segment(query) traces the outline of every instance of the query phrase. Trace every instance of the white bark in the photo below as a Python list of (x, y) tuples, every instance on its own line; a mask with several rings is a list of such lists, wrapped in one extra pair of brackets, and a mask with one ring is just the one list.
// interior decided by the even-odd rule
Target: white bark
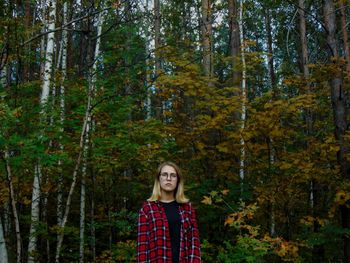
[[(274, 237), (276, 233), (276, 229), (275, 212), (275, 202), (273, 199), (271, 202), (271, 213), (270, 218), (271, 222), (270, 227), (270, 236)], [(272, 147), (270, 145), (270, 151), (269, 150), (270, 156), (269, 155), (270, 166), (270, 170), (275, 161), (275, 153)], [(270, 138), (270, 144), (271, 145), (273, 141)]]
[(270, 235), (271, 237), (275, 236), (276, 232), (275, 214), (275, 207), (273, 203), (271, 205), (271, 213), (270, 218), (271, 222), (270, 229)]
[(3, 207), (4, 211), (3, 222), (3, 226), (5, 235), (7, 234), (5, 233), (10, 233), (12, 230), (11, 219), (9, 215), (11, 214), (10, 209), (11, 211), (11, 206), (10, 202), (6, 202)]
[(17, 211), (16, 204), (14, 189), (12, 179), (12, 172), (11, 167), (9, 162), (9, 158), (10, 158), (8, 150), (5, 150), (5, 157), (6, 167), (7, 177), (9, 188), (11, 203), (12, 211), (15, 223), (16, 238), (17, 252), (17, 262), (20, 263), (21, 261), (21, 253), (22, 255), (21, 248), (21, 239), (20, 228), (19, 219)]
[[(95, 49), (94, 59), (94, 63), (92, 69), (91, 77), (91, 81), (89, 84), (89, 88), (87, 104), (85, 116), (81, 134), (79, 147), (80, 149), (79, 153), (73, 173), (73, 179), (67, 199), (65, 208), (65, 212), (60, 226), (62, 230), (58, 237), (57, 247), (56, 252), (55, 258), (55, 262), (58, 263), (60, 258), (60, 253), (63, 241), (64, 236), (64, 232), (63, 230), (67, 222), (70, 209), (71, 202), (72, 196), (74, 192), (77, 180), (78, 171), (80, 166), (81, 160), (85, 152), (86, 137), (88, 136), (88, 132), (91, 127), (91, 111), (92, 101), (95, 90), (96, 79), (96, 75), (99, 53), (100, 55), (100, 47), (101, 39), (102, 27), (104, 20), (105, 12), (101, 12), (99, 15), (97, 29), (97, 37)], [(83, 248), (81, 250), (81, 243), (84, 248), (84, 230), (86, 229), (81, 229), (80, 232), (83, 237), (80, 241), (80, 252), (83, 251)], [(85, 196), (84, 198), (84, 211), (81, 215), (80, 224), (82, 224), (82, 219), (85, 226)], [(83, 262), (83, 254), (80, 254), (80, 261)], [(85, 188), (84, 193), (85, 195)], [(84, 219), (81, 218), (84, 217)]]
[(56, 0), (52, 0), (49, 2), (50, 14), (49, 12), (48, 31), (51, 33), (48, 33), (47, 37), (47, 41), (45, 57), (45, 65), (44, 69), (43, 78), (42, 92), (40, 100), (41, 105), (44, 106), (47, 102), (49, 95), (51, 79), (52, 71), (53, 56), (54, 48), (54, 38), (55, 36), (53, 31), (55, 30), (56, 12)]
[[(89, 114), (88, 118), (86, 130), (85, 135), (85, 143), (83, 152), (84, 160), (82, 170), (81, 189), (80, 212), (80, 235), (79, 258), (79, 262), (84, 262), (84, 254), (85, 232), (85, 218), (86, 196), (86, 185), (85, 185), (87, 173), (87, 159), (89, 147), (89, 140), (90, 130), (92, 130), (92, 118)], [(92, 69), (90, 74), (89, 91), (90, 89), (93, 95), (96, 91), (96, 87), (98, 59), (100, 54), (100, 49), (101, 37), (97, 37), (96, 43), (93, 61), (94, 61)], [(100, 36), (102, 32), (102, 27), (104, 20), (104, 12), (101, 12), (99, 16), (97, 28), (97, 36)]]
[[(85, 146), (84, 151), (84, 162), (82, 170), (81, 188), (80, 207), (80, 235), (79, 256), (79, 262), (82, 263), (84, 262), (84, 255), (85, 229), (85, 211), (86, 197), (85, 199), (86, 193), (86, 184), (85, 186), (86, 180), (86, 174), (87, 168), (86, 157), (87, 150)], [(87, 136), (88, 135), (88, 131), (86, 131)]]
[[(43, 26), (41, 30), (41, 34), (42, 33), (46, 32), (47, 27), (46, 12), (46, 0), (42, 0), (41, 2), (42, 16), (42, 22)], [(45, 58), (45, 54), (46, 38), (44, 37), (42, 37), (41, 40), (40, 48), (41, 58)], [(45, 64), (43, 63), (42, 62), (40, 70), (40, 74), (42, 75), (44, 74)]]
[[(46, 114), (46, 104), (47, 104), (50, 91), (50, 86), (51, 80), (54, 46), (54, 35), (56, 16), (56, 0), (50, 0), (49, 5), (49, 9), (48, 30), (52, 32), (47, 35), (47, 42), (45, 54), (45, 64), (44, 68), (43, 77), (42, 91), (40, 99), (41, 111), (41, 121), (44, 122)], [(40, 191), (41, 177), (41, 169), (40, 160), (38, 160), (38, 163), (35, 168), (35, 172), (33, 186), (32, 194), (31, 217), (31, 222), (29, 239), (28, 248), (28, 263), (34, 263), (35, 259), (34, 255), (36, 251), (37, 247), (37, 240), (36, 233), (37, 227), (39, 220), (39, 215), (40, 211), (39, 209), (40, 199), (41, 189)]]
[(94, 210), (95, 212), (95, 200), (94, 202), (95, 194), (95, 176), (93, 173), (92, 178), (92, 184), (91, 203), (91, 208), (90, 213), (91, 223), (91, 227), (90, 231), (91, 235), (90, 240), (91, 238), (91, 252), (92, 262), (95, 262), (96, 260), (96, 241), (95, 223), (94, 219), (95, 215)]
[(40, 209), (39, 211), (40, 197), (40, 188), (41, 172), (41, 168), (39, 163), (35, 166), (34, 179), (32, 193), (31, 215), (31, 220), (30, 233), (28, 247), (28, 263), (34, 263), (35, 261), (34, 253), (36, 252), (37, 244), (36, 245), (37, 240), (36, 233), (37, 226), (39, 222), (39, 215)]
[(55, 258), (55, 262), (57, 263), (59, 262), (60, 252), (62, 245), (64, 236), (64, 232), (63, 230), (67, 222), (71, 203), (72, 196), (74, 192), (76, 184), (78, 171), (80, 166), (83, 151), (84, 141), (88, 119), (89, 118), (92, 100), (90, 92), (89, 92), (86, 112), (85, 114), (84, 121), (81, 133), (80, 140), (79, 148), (80, 148), (78, 156), (75, 167), (73, 173), (72, 180), (73, 178), (72, 182), (68, 196), (66, 202), (65, 211), (63, 216), (62, 219), (60, 227), (63, 229), (61, 231), (58, 235), (58, 239)]
[[(240, 38), (241, 48), (242, 72), (241, 90), (242, 94), (241, 119), (241, 132), (243, 132), (245, 128), (246, 114), (246, 104), (247, 98), (246, 91), (247, 87), (246, 76), (246, 71), (245, 48), (244, 40), (243, 23), (243, 0), (240, 0), (239, 23)], [(243, 191), (243, 183), (245, 175), (245, 159), (246, 155), (245, 148), (245, 142), (243, 137), (241, 135), (240, 144), (241, 148), (240, 153), (240, 169), (239, 174), (241, 181), (241, 191)]]
[(89, 145), (89, 136), (91, 121), (91, 117), (90, 115), (88, 121), (86, 131), (85, 139), (85, 143), (83, 153), (83, 159), (84, 159), (82, 167), (81, 189), (80, 202), (80, 235), (79, 256), (79, 262), (82, 263), (84, 262), (84, 254), (85, 232), (85, 217), (86, 195), (86, 187), (87, 165), (87, 160)]
[[(152, 42), (151, 35), (149, 31), (149, 27), (146, 25), (150, 23), (148, 21), (144, 21), (144, 28), (143, 28), (146, 39), (146, 53), (147, 57), (146, 62), (146, 66), (150, 68), (148, 68), (148, 73), (147, 73), (145, 86), (147, 87), (147, 95), (145, 103), (146, 115), (146, 120), (149, 120), (152, 116), (152, 102), (151, 104), (152, 90), (156, 89), (155, 88), (153, 84), (151, 87), (150, 83), (152, 78), (151, 75), (151, 67), (150, 67), (151, 63), (150, 62), (151, 48), (152, 43), (154, 45)], [(147, 13), (149, 10), (150, 5), (148, 0), (146, 1), (145, 12)], [(154, 1), (152, 1), (152, 5), (154, 6)]]
[[(67, 74), (67, 51), (68, 37), (68, 33), (65, 28), (62, 32), (61, 50), (62, 50), (61, 54), (62, 70), (62, 76), (60, 88), (60, 129), (62, 133), (63, 131), (64, 124), (65, 118), (65, 89), (64, 82), (66, 78)], [(59, 176), (57, 195), (57, 221), (58, 225), (61, 225), (63, 213), (63, 173), (61, 172)], [(67, 24), (68, 20), (68, 5), (67, 0), (63, 6), (63, 24)], [(60, 151), (63, 152), (64, 148), (63, 144), (61, 142), (62, 137), (60, 135)], [(62, 160), (58, 160), (58, 164), (60, 168), (62, 165)]]
[(7, 248), (6, 241), (4, 236), (4, 232), (2, 222), (1, 216), (0, 218), (0, 262), (3, 263), (8, 263), (8, 259)]
[[(4, 87), (2, 88), (6, 87), (7, 83), (7, 69), (6, 65), (1, 69), (0, 76), (1, 82), (0, 82), (2, 87)], [(2, 99), (1, 95), (0, 98), (1, 99)]]

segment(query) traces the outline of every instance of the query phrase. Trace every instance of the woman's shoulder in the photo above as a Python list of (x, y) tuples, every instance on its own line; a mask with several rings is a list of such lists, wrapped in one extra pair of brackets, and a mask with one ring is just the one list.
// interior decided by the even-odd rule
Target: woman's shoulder
[(193, 206), (193, 205), (189, 200), (188, 202), (182, 203), (181, 204), (181, 205), (184, 209), (189, 211), (193, 209), (194, 209)]
[(150, 201), (146, 200), (148, 201), (144, 201), (141, 209), (142, 210), (146, 213), (157, 208), (157, 204), (156, 201)]

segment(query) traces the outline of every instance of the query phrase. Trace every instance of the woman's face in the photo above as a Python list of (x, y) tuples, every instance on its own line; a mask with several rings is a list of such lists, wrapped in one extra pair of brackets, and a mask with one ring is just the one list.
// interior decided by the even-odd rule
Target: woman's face
[(161, 170), (159, 178), (161, 190), (167, 192), (174, 192), (177, 186), (178, 181), (178, 177), (176, 171), (172, 166), (166, 165), (161, 169)]

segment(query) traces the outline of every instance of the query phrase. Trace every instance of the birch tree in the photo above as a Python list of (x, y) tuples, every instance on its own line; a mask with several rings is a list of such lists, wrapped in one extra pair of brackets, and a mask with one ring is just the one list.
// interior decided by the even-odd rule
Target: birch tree
[[(41, 117), (41, 121), (44, 125), (45, 120), (47, 104), (49, 96), (53, 66), (53, 59), (55, 34), (54, 34), (56, 18), (56, 0), (50, 0), (49, 5), (49, 9), (48, 28), (49, 32), (47, 35), (47, 42), (45, 54), (45, 63), (43, 75), (42, 90), (40, 100), (41, 111), (40, 113)], [(41, 178), (42, 175), (40, 161), (39, 159), (36, 165), (34, 175), (34, 179), (32, 191), (31, 220), (30, 233), (28, 247), (28, 263), (35, 262), (35, 257), (34, 255), (37, 249), (37, 237), (36, 233), (39, 220), (39, 211), (41, 188), (40, 190)], [(45, 22), (44, 25), (45, 28)]]
[[(88, 118), (86, 130), (84, 150), (84, 160), (82, 170), (81, 190), (80, 211), (80, 240), (79, 261), (84, 263), (84, 257), (85, 225), (85, 217), (86, 195), (86, 188), (87, 166), (87, 160), (89, 148), (89, 143), (90, 133), (92, 130), (92, 118), (91, 113)], [(100, 51), (101, 39), (100, 37), (102, 33), (102, 27), (104, 19), (104, 12), (101, 12), (98, 18), (97, 25), (97, 36), (94, 55), (93, 58), (93, 65), (89, 75), (89, 88), (94, 96), (96, 90), (97, 72), (97, 68), (100, 55)]]
[(13, 182), (13, 178), (12, 171), (9, 159), (10, 157), (9, 151), (6, 148), (5, 152), (5, 156), (6, 168), (8, 185), (9, 189), (11, 206), (14, 219), (16, 238), (16, 252), (17, 263), (22, 262), (22, 257), (21, 259), (22, 253), (22, 241), (20, 229), (19, 215), (18, 215), (14, 189)]
[(4, 235), (4, 231), (1, 216), (0, 217), (0, 258), (2, 263), (8, 263), (8, 257), (6, 241)]
[[(102, 26), (104, 21), (105, 11), (99, 13), (97, 24), (97, 34), (92, 71), (91, 75), (91, 81), (89, 81), (87, 102), (85, 115), (82, 129), (80, 138), (79, 151), (78, 157), (76, 161), (75, 167), (73, 172), (72, 181), (68, 195), (65, 207), (65, 212), (61, 222), (60, 226), (62, 230), (65, 228), (67, 222), (71, 204), (72, 198), (75, 188), (77, 181), (77, 177), (81, 161), (85, 154), (87, 150), (86, 145), (88, 133), (91, 128), (91, 109), (92, 105), (93, 97), (95, 93), (96, 77), (96, 72), (100, 50), (100, 39), (102, 31)], [(85, 216), (85, 184), (82, 184), (80, 205), (81, 209), (80, 214), (80, 246), (79, 261), (82, 262), (84, 261), (84, 248)], [(58, 237), (55, 259), (57, 263), (60, 261), (60, 254), (63, 241), (64, 237), (64, 231), (61, 232)], [(84, 174), (81, 176), (87, 176)]]
[[(239, 27), (240, 35), (241, 49), (242, 71), (241, 92), (242, 92), (241, 117), (241, 132), (243, 132), (245, 128), (246, 114), (246, 108), (247, 98), (246, 91), (247, 87), (246, 72), (245, 47), (244, 41), (243, 20), (243, 0), (240, 0), (239, 17)], [(240, 167), (239, 174), (241, 182), (241, 192), (243, 192), (243, 184), (245, 176), (245, 157), (246, 159), (245, 143), (244, 139), (241, 135), (240, 142), (240, 147), (241, 145), (240, 154)]]
[[(154, 77), (156, 78), (160, 73), (161, 69), (161, 58), (160, 54), (161, 54), (160, 50), (161, 46), (160, 42), (161, 24), (160, 2), (159, 0), (154, 0), (154, 45), (155, 51), (154, 55), (155, 63)], [(160, 97), (156, 93), (154, 106), (156, 110), (156, 114), (154, 115), (160, 119), (162, 118), (163, 104)], [(157, 88), (155, 84), (155, 88), (157, 92), (158, 94), (159, 92)]]
[[(66, 79), (67, 75), (67, 55), (68, 35), (68, 31), (65, 27), (62, 31), (61, 48), (61, 70), (62, 74), (60, 88), (60, 101), (60, 130), (62, 134), (64, 131), (63, 126), (64, 128), (65, 114), (65, 85), (64, 83)], [(61, 169), (59, 176), (57, 190), (58, 188), (57, 195), (57, 222), (59, 226), (62, 220), (63, 212), (63, 172)], [(68, 21), (68, 3), (66, 0), (63, 5), (63, 25), (66, 25)], [(62, 141), (61, 143), (62, 136), (60, 136), (60, 140), (59, 145), (60, 150), (63, 154), (64, 148)], [(62, 160), (59, 160), (58, 163), (59, 167), (62, 167)]]
[(269, 6), (264, 6), (265, 14), (265, 22), (267, 38), (268, 56), (268, 66), (270, 83), (272, 88), (273, 94), (275, 96), (277, 95), (276, 88), (276, 79), (274, 67), (274, 61), (273, 42), (272, 34), (271, 19), (271, 11)]
[[(152, 67), (151, 62), (151, 48), (152, 50), (151, 42), (152, 42), (151, 38), (151, 34), (149, 30), (150, 20), (149, 22), (146, 16), (144, 20), (143, 19), (144, 26), (142, 29), (144, 35), (146, 40), (145, 39), (146, 45), (145, 43), (146, 61), (147, 69), (145, 85), (147, 89), (147, 96), (144, 105), (145, 105), (146, 113), (146, 119), (149, 120), (152, 116), (152, 90), (154, 89), (153, 85), (150, 85), (152, 77), (150, 72)], [(150, 9), (154, 6), (154, 2), (150, 2), (152, 3), (151, 5), (149, 0), (146, 0), (145, 2), (144, 9), (144, 13), (148, 13)]]

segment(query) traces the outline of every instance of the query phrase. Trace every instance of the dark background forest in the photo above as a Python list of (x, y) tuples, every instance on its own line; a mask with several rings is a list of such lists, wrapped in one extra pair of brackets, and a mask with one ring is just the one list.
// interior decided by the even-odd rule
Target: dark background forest
[(350, 139), (349, 126), (350, 78), (349, 25), (350, 2), (346, 0), (192, 0), (121, 0), (67, 0), (0, 0), (0, 262), (135, 262), (137, 218), (142, 203), (150, 196), (157, 167), (161, 162), (169, 160), (178, 164), (183, 170), (187, 195), (196, 208), (203, 262), (350, 262)]

